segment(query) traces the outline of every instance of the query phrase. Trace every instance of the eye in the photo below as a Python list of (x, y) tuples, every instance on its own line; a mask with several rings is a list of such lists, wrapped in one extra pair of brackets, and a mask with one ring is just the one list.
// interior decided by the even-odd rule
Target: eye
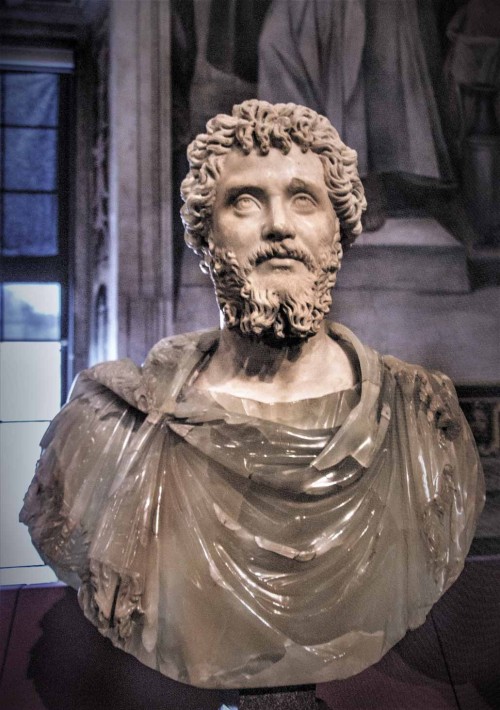
[(300, 193), (295, 195), (293, 199), (293, 204), (295, 208), (302, 212), (306, 212), (313, 211), (316, 207), (316, 202), (312, 196), (306, 193)]
[(233, 206), (236, 211), (240, 213), (245, 214), (251, 213), (260, 209), (260, 206), (257, 200), (253, 196), (246, 194), (237, 196), (233, 202)]

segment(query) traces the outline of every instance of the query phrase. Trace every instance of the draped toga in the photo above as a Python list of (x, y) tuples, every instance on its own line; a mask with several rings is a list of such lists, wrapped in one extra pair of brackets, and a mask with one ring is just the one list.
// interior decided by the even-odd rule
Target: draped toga
[(377, 660), (410, 629), (422, 624), (432, 605), (460, 574), (484, 497), (482, 477), (475, 447), (449, 378), (374, 352), (341, 325), (329, 324), (329, 335), (350, 351), (360, 378), (353, 389), (292, 403), (266, 404), (196, 389), (196, 377), (217, 346), (218, 331), (195, 333), (162, 340), (152, 350), (142, 368), (127, 360), (98, 365), (79, 375), (68, 402), (50, 426), (41, 443), (42, 454), (21, 514), (41, 555), (61, 579), (77, 588), (84, 613), (111, 642), (169, 677), (201, 687), (254, 687), (321, 682), (356, 674)]

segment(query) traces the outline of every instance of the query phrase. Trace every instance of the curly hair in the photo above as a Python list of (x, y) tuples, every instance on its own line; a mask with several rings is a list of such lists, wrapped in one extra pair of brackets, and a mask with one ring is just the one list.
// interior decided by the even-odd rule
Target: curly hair
[(239, 147), (245, 155), (255, 148), (265, 156), (273, 146), (287, 155), (294, 142), (305, 152), (310, 150), (318, 155), (323, 165), (325, 183), (334, 210), (339, 220), (341, 243), (344, 248), (350, 246), (362, 231), (361, 214), (367, 208), (363, 187), (357, 171), (357, 153), (342, 142), (336, 130), (326, 118), (309, 108), (291, 103), (274, 105), (267, 102), (251, 99), (233, 107), (232, 115), (218, 114), (207, 123), (207, 132), (196, 137), (189, 146), (187, 151), (190, 169), (181, 186), (181, 195), (184, 202), (181, 213), (187, 243), (199, 256), (206, 253), (218, 178), (221, 173), (225, 155), (234, 147)]

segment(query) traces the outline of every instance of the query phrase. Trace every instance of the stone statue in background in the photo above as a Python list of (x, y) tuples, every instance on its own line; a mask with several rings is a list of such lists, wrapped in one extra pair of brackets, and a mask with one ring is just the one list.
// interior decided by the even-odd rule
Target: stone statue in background
[(375, 662), (410, 629), (422, 624), (430, 608), (460, 574), (483, 500), (482, 476), (474, 444), (449, 378), (374, 352), (343, 326), (325, 321), (343, 251), (361, 231), (360, 218), (366, 203), (356, 167), (356, 153), (344, 145), (327, 119), (304, 107), (251, 100), (213, 119), (189, 147), (190, 172), (182, 184), (186, 238), (213, 279), (223, 321), (221, 330), (192, 333), (160, 341), (140, 368), (129, 360), (101, 364), (80, 374), (67, 403), (42, 440), (43, 452), (21, 514), (41, 555), (63, 580), (77, 587), (83, 612), (113, 643), (171, 678), (202, 687), (258, 687), (320, 682), (354, 675)]

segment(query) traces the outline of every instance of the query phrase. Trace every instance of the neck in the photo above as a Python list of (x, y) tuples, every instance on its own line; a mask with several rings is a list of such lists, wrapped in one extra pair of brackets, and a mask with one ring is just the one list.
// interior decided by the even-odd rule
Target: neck
[(269, 381), (282, 377), (287, 377), (290, 372), (296, 369), (302, 369), (307, 361), (328, 336), (322, 327), (320, 332), (306, 339), (300, 339), (277, 341), (272, 341), (257, 337), (251, 337), (241, 334), (240, 330), (223, 328), (218, 352), (231, 366), (233, 373), (237, 373), (246, 378), (257, 378), (261, 381)]
[(270, 342), (258, 337), (249, 337), (234, 329), (223, 328), (218, 348), (205, 370), (198, 379), (196, 385), (201, 388), (259, 400), (264, 402), (289, 401), (318, 396), (350, 387), (355, 381), (354, 369), (345, 352), (328, 334), (324, 322), (318, 333), (306, 339), (277, 342)]

